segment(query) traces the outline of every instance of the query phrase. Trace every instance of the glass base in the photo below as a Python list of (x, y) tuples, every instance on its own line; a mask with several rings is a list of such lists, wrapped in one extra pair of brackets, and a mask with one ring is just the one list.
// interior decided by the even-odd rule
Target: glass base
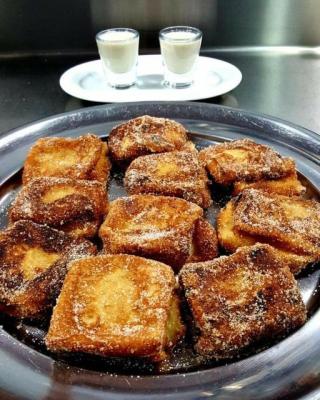
[(169, 71), (165, 68), (164, 78), (163, 85), (167, 87), (176, 88), (185, 88), (190, 86), (193, 82), (193, 74), (191, 70), (190, 72), (183, 74), (176, 74)]
[(128, 88), (132, 86), (136, 83), (136, 68), (132, 68), (134, 69), (130, 71), (125, 73), (115, 73), (109, 70), (105, 69), (105, 74), (108, 85), (116, 89), (124, 89)]
[(108, 85), (113, 88), (118, 89), (126, 89), (135, 85), (136, 82), (134, 82), (127, 84), (129, 83), (123, 84), (113, 84), (109, 82), (108, 81)]
[(192, 85), (193, 83), (193, 81), (189, 82), (172, 82), (165, 80), (162, 82), (163, 86), (173, 88), (177, 88), (177, 89), (181, 88), (186, 88)]

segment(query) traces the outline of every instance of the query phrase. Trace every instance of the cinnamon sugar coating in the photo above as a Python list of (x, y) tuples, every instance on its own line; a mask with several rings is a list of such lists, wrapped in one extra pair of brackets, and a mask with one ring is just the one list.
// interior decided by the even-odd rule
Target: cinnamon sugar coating
[(46, 224), (52, 227), (66, 232), (75, 237), (85, 237), (89, 238), (95, 236), (106, 212), (108, 203), (105, 185), (97, 181), (92, 181), (78, 180), (66, 178), (43, 177), (41, 178), (36, 178), (22, 188), (9, 211), (9, 216), (11, 223), (21, 219), (30, 220), (40, 224)]
[[(178, 198), (148, 195), (134, 195), (128, 197), (120, 198), (110, 203), (109, 212), (100, 229), (99, 233), (104, 245), (104, 252), (112, 254), (123, 253), (139, 255), (167, 263), (177, 272), (193, 252), (193, 246), (195, 227), (196, 222), (203, 217), (203, 210), (197, 205)], [(215, 229), (209, 230), (203, 229), (204, 234), (208, 234), (207, 242), (217, 245)], [(206, 247), (211, 249), (206, 257), (212, 258), (212, 250), (207, 243)], [(202, 246), (201, 255), (205, 257)]]
[(246, 189), (252, 188), (264, 191), (264, 192), (271, 193), (279, 194), (287, 196), (299, 196), (305, 193), (306, 189), (299, 180), (296, 172), (282, 178), (276, 179), (269, 179), (259, 180), (255, 182), (250, 182), (240, 181), (234, 183), (233, 191), (233, 195), (237, 195)]
[(31, 317), (41, 317), (45, 311), (53, 305), (55, 300), (58, 295), (68, 268), (68, 263), (72, 260), (96, 254), (96, 247), (91, 243), (83, 239), (75, 239), (64, 233), (44, 225), (39, 225), (29, 221), (19, 221), (0, 233), (0, 310), (13, 316), (22, 318)]
[(243, 247), (230, 256), (224, 256), (208, 262), (186, 264), (180, 272), (180, 282), (189, 306), (197, 333), (195, 337), (195, 349), (200, 354), (214, 359), (232, 358), (240, 355), (244, 350), (249, 351), (264, 343), (284, 336), (302, 325), (306, 319), (306, 310), (296, 282), (288, 267), (277, 257), (276, 253), (270, 245), (257, 244), (249, 247)]
[(174, 293), (175, 281), (173, 273), (170, 267), (159, 262), (129, 255), (103, 255), (73, 262), (66, 278), (51, 319), (50, 326), (46, 339), (47, 347), (53, 351), (78, 351), (105, 356), (126, 357), (145, 357), (157, 362), (166, 356), (166, 350), (175, 344), (184, 332)]
[[(74, 138), (44, 138), (37, 141), (28, 154), (23, 174), (24, 186), (9, 211), (10, 227), (0, 233), (0, 311), (18, 318), (46, 318), (58, 298), (46, 340), (47, 348), (54, 352), (81, 352), (108, 357), (140, 357), (156, 362), (166, 359), (168, 350), (183, 336), (185, 329), (181, 321), (178, 294), (185, 297), (192, 314), (194, 340), (198, 358), (230, 359), (257, 349), (263, 344), (286, 335), (303, 324), (306, 319), (306, 311), (292, 273), (298, 273), (309, 263), (320, 260), (320, 203), (276, 195), (294, 196), (303, 194), (305, 189), (299, 181), (293, 160), (282, 156), (270, 148), (247, 139), (210, 146), (198, 153), (193, 142), (188, 140), (186, 129), (178, 122), (164, 118), (141, 116), (115, 127), (108, 138), (109, 147), (97, 136), (90, 134)], [(219, 212), (216, 229), (205, 219), (203, 209), (211, 205), (207, 171), (215, 182), (233, 189), (234, 198)], [(106, 185), (111, 167), (108, 155), (117, 163), (128, 167), (123, 183), (131, 196), (119, 198), (108, 205)], [(80, 237), (93, 238), (98, 231), (104, 247), (98, 257), (96, 246)], [(219, 245), (233, 255), (219, 258)], [(177, 291), (174, 272), (179, 272), (181, 291)], [(112, 189), (119, 184), (117, 170)]]
[(185, 129), (179, 122), (164, 118), (159, 118), (145, 115), (130, 120), (112, 129), (109, 136), (108, 143), (111, 156), (113, 160), (120, 162), (128, 162), (139, 156), (154, 153), (159, 153), (177, 150), (181, 149), (187, 142), (187, 134)]
[(70, 178), (84, 180), (95, 180), (104, 183), (108, 180), (111, 164), (107, 156), (108, 152), (107, 144), (103, 142), (99, 137), (93, 134), (88, 134), (74, 138), (52, 137), (38, 139), (29, 152), (24, 165), (23, 176), (23, 184), (30, 182), (33, 178), (48, 176)]
[(268, 146), (258, 144), (251, 140), (247, 139), (241, 139), (210, 146), (200, 151), (199, 158), (215, 181), (220, 184), (229, 185), (239, 181), (252, 182), (267, 179), (278, 179), (295, 173), (295, 162), (290, 158), (283, 157)]
[[(220, 210), (217, 219), (217, 232), (220, 245), (229, 252), (233, 252), (240, 247), (252, 245), (258, 242), (271, 244), (277, 251), (279, 255), (294, 274), (298, 273), (310, 263), (316, 261), (317, 257), (313, 254), (302, 251), (293, 246), (289, 246), (278, 236), (272, 233), (272, 229), (282, 228), (279, 220), (273, 218), (273, 214), (268, 212), (266, 208), (264, 199), (266, 198), (276, 202), (275, 209), (281, 208), (281, 199), (284, 198), (285, 202), (289, 201), (295, 204), (296, 200), (301, 205), (300, 200), (276, 195), (271, 196), (253, 189), (247, 189), (239, 198), (235, 198), (228, 202), (226, 206)], [(259, 203), (259, 207), (265, 211), (262, 217), (257, 214), (253, 217), (259, 220), (263, 225), (267, 227), (264, 235), (258, 232), (251, 224), (251, 219), (247, 214), (246, 222), (240, 225), (236, 221), (235, 215), (238, 209), (239, 204), (241, 204), (242, 211), (246, 213), (243, 208), (245, 204), (250, 208), (253, 204), (251, 200), (247, 202), (246, 192), (251, 193), (251, 197), (255, 197), (255, 202)], [(245, 203), (242, 203), (242, 196), (244, 196)], [(304, 247), (304, 242), (301, 242), (301, 248)], [(311, 202), (317, 207), (317, 203)], [(308, 203), (306, 200), (301, 200)]]
[(192, 243), (191, 247), (192, 249), (186, 262), (197, 262), (210, 260), (216, 258), (219, 254), (218, 241), (217, 234), (215, 229), (208, 221), (203, 218), (199, 218), (195, 223)]
[(234, 214), (234, 221), (235, 227), (243, 232), (268, 238), (276, 243), (280, 243), (283, 247), (295, 252), (304, 254), (314, 256), (315, 260), (320, 259), (320, 203), (313, 200), (307, 200), (300, 198), (289, 197), (273, 194), (268, 195), (258, 190), (251, 189), (244, 191), (240, 197), (238, 198)]
[(124, 183), (129, 194), (153, 194), (180, 197), (188, 201), (193, 202), (204, 208), (208, 208), (212, 203), (208, 186), (208, 180), (206, 172), (199, 162), (197, 152), (192, 152), (177, 151), (165, 153), (149, 155), (138, 157), (131, 163), (126, 172)]

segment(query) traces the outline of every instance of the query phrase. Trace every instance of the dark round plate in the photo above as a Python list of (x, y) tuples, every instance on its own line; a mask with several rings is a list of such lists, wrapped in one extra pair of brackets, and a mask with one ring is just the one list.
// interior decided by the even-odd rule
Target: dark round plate
[[(0, 327), (0, 398), (7, 399), (143, 399), (200, 399), (211, 398), (224, 400), (235, 399), (243, 400), (292, 399), (299, 398), (320, 399), (317, 389), (320, 385), (320, 301), (317, 293), (320, 273), (315, 267), (299, 278), (299, 284), (310, 315), (308, 322), (299, 330), (284, 340), (266, 350), (245, 359), (199, 371), (176, 374), (143, 376), (118, 375), (71, 366), (55, 360), (20, 342), (4, 329)], [(137, 103), (94, 107), (56, 116), (13, 131), (0, 139), (0, 224), (3, 228), (6, 223), (6, 211), (17, 190), (19, 177), (16, 173), (22, 166), (28, 149), (41, 136), (76, 136), (83, 133), (92, 132), (105, 137), (115, 124), (142, 114), (147, 114), (177, 119), (187, 127), (197, 145), (201, 147), (217, 142), (236, 138), (249, 137), (261, 143), (269, 144), (283, 155), (292, 156), (296, 161), (299, 172), (306, 179), (310, 196), (316, 196), (320, 186), (320, 136), (304, 129), (276, 119), (229, 108), (199, 103)], [(111, 197), (117, 192), (114, 182)]]

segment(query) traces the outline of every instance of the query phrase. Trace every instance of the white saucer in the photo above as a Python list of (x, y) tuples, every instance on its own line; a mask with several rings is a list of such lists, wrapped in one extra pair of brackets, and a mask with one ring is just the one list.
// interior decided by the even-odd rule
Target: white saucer
[(202, 99), (218, 96), (228, 92), (238, 86), (242, 79), (242, 75), (239, 69), (231, 64), (217, 59), (206, 57), (199, 57), (195, 71), (195, 81), (191, 86), (184, 88), (174, 89), (163, 86), (163, 69), (161, 55), (144, 55), (139, 57), (138, 62), (138, 76), (137, 83), (133, 86), (127, 89), (115, 89), (107, 85), (103, 72), (101, 61), (97, 60), (78, 65), (66, 71), (60, 78), (60, 86), (67, 93), (75, 97), (85, 100), (97, 102), (120, 102), (143, 101), (182, 101)]

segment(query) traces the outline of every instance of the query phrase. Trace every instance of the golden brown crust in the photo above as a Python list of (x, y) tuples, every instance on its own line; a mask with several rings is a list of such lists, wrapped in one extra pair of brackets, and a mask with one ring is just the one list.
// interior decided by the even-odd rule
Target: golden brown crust
[(271, 193), (279, 194), (287, 196), (299, 196), (305, 193), (306, 189), (301, 183), (298, 179), (296, 172), (285, 177), (277, 179), (272, 179), (260, 180), (256, 182), (248, 182), (240, 181), (234, 183), (233, 195), (237, 195), (246, 189), (252, 188), (264, 191), (264, 192)]
[(94, 245), (83, 239), (75, 239), (64, 233), (43, 225), (39, 225), (29, 221), (19, 221), (0, 233), (0, 261), (1, 265), (0, 278), (0, 302), (2, 311), (14, 316), (23, 318), (40, 316), (47, 308), (52, 306), (61, 288), (67, 269), (68, 264), (71, 260), (95, 254), (96, 250)]
[(315, 260), (320, 259), (320, 203), (313, 200), (307, 200), (295, 197), (289, 197), (273, 194), (268, 195), (263, 192), (253, 189), (249, 189), (242, 192), (237, 201), (234, 213), (234, 224), (236, 228), (251, 235), (257, 235), (267, 238), (275, 243), (279, 243), (282, 247), (299, 254), (314, 256)]
[(103, 142), (96, 135), (88, 134), (74, 138), (51, 137), (39, 139), (30, 150), (25, 161), (23, 173), (23, 184), (30, 182), (33, 178), (40, 177), (49, 176), (70, 178), (84, 180), (97, 180), (104, 183), (108, 180), (111, 164), (107, 156), (108, 150), (107, 144)]
[(217, 230), (219, 245), (229, 252), (235, 252), (240, 247), (253, 245), (258, 242), (271, 244), (275, 248), (278, 254), (290, 269), (292, 273), (296, 274), (298, 273), (311, 262), (315, 261), (315, 257), (291, 251), (283, 247), (280, 243), (276, 243), (270, 238), (264, 237), (257, 235), (251, 235), (234, 226), (234, 214), (237, 202), (237, 199), (233, 199), (227, 203), (227, 204), (219, 213), (217, 219)]
[(208, 221), (203, 218), (200, 218), (195, 222), (195, 226), (193, 236), (193, 250), (188, 259), (187, 262), (198, 262), (210, 260), (218, 257), (219, 253), (217, 234), (214, 228)]
[[(146, 357), (155, 362), (165, 357), (165, 349), (168, 344), (167, 327), (170, 309), (173, 300), (175, 281), (173, 273), (169, 266), (155, 261), (128, 255), (103, 255), (73, 262), (66, 278), (51, 319), (50, 327), (46, 339), (48, 349), (55, 351), (85, 352), (105, 356), (128, 357)], [(173, 343), (176, 338), (171, 338)]]
[(243, 247), (231, 256), (224, 256), (214, 260), (201, 263), (186, 264), (180, 272), (180, 281), (193, 317), (195, 325), (199, 332), (195, 346), (196, 351), (205, 356), (212, 357), (217, 359), (230, 358), (240, 355), (243, 350), (251, 349), (262, 342), (285, 336), (291, 331), (301, 326), (306, 321), (306, 312), (297, 283), (289, 270), (276, 253), (271, 246), (258, 244), (250, 247)]
[(95, 236), (100, 225), (107, 210), (107, 194), (105, 189), (105, 185), (97, 181), (89, 181), (64, 178), (46, 177), (41, 178), (36, 178), (22, 188), (22, 190), (16, 198), (9, 212), (9, 217), (11, 222), (23, 219), (32, 221), (41, 224), (46, 224), (52, 227), (66, 232), (75, 237), (85, 237), (89, 238)]
[(128, 197), (120, 198), (110, 203), (109, 211), (107, 216), (99, 231), (99, 235), (102, 239), (104, 246), (104, 252), (112, 254), (123, 253), (138, 255), (158, 260), (166, 263), (177, 270), (184, 264), (190, 253), (195, 221), (203, 215), (203, 210), (198, 206), (182, 199), (164, 196), (142, 195), (134, 195)]
[(217, 183), (225, 185), (229, 185), (235, 182), (240, 181), (251, 182), (266, 179), (278, 179), (291, 174), (295, 172), (295, 164), (292, 159), (283, 157), (269, 147), (264, 145), (258, 144), (248, 139), (242, 139), (207, 147), (199, 152), (199, 156), (200, 160)]
[(199, 154), (198, 150), (196, 148), (195, 144), (190, 140), (188, 140), (180, 149), (179, 147), (179, 151), (185, 151), (192, 152), (196, 154)]
[(212, 202), (208, 185), (208, 179), (204, 169), (200, 164), (196, 152), (176, 151), (167, 153), (147, 155), (139, 157), (132, 161), (126, 172), (124, 183), (129, 194), (151, 194), (180, 197), (188, 201), (193, 202), (204, 208), (208, 208)]
[(227, 203), (225, 207), (221, 209), (217, 216), (217, 233), (218, 239), (220, 246), (224, 248), (228, 252), (234, 253), (239, 247), (254, 245), (258, 241), (256, 238), (242, 232), (236, 229), (234, 225), (234, 213), (236, 201), (237, 200), (233, 199)]
[(101, 152), (95, 167), (89, 172), (87, 180), (96, 180), (102, 183), (106, 184), (109, 178), (110, 173), (112, 165), (110, 160), (108, 156), (109, 152), (108, 146), (106, 142), (102, 142), (101, 147)]
[(108, 142), (111, 158), (118, 162), (130, 161), (139, 156), (154, 153), (159, 153), (178, 150), (186, 144), (187, 140), (187, 134), (185, 128), (179, 123), (169, 119), (153, 117), (145, 115), (128, 121), (112, 129), (109, 136)]

